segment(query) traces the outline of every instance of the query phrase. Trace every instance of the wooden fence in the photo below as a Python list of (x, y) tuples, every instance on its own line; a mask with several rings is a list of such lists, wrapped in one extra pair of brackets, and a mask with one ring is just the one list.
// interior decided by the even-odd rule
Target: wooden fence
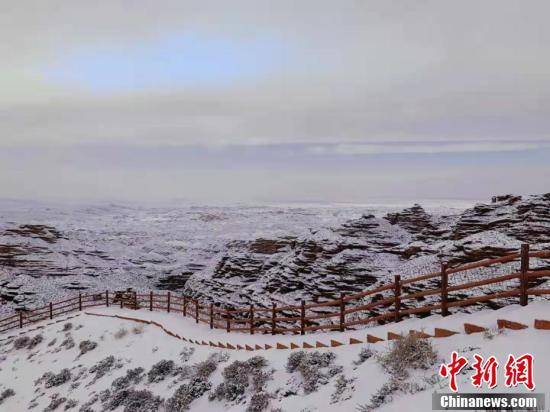
[[(115, 305), (135, 309), (157, 310), (176, 313), (191, 318), (197, 323), (208, 324), (210, 328), (224, 329), (228, 332), (263, 333), (277, 334), (284, 333), (302, 334), (319, 330), (343, 330), (375, 322), (399, 321), (404, 317), (412, 315), (426, 316), (437, 311), (444, 316), (450, 314), (450, 309), (483, 303), (503, 298), (518, 298), (521, 305), (527, 305), (529, 296), (540, 296), (550, 294), (550, 288), (539, 287), (550, 274), (546, 267), (532, 271), (529, 266), (531, 258), (543, 259), (550, 257), (550, 251), (529, 251), (529, 245), (522, 245), (520, 252), (493, 259), (487, 259), (452, 268), (443, 263), (439, 271), (405, 279), (398, 275), (394, 276), (393, 282), (355, 294), (342, 295), (337, 299), (322, 302), (308, 303), (302, 300), (300, 305), (278, 306), (274, 304), (269, 308), (252, 306), (238, 309), (224, 309), (211, 303), (205, 304), (187, 296), (170, 293), (162, 294), (152, 292), (146, 293), (128, 292), (80, 294), (75, 297), (26, 312), (22, 311), (0, 320), (0, 333), (64, 314), (83, 310), (90, 307)], [(505, 265), (519, 260), (519, 270), (493, 276), (481, 276), (473, 281), (465, 281), (460, 275), (481, 268)], [(463, 295), (456, 297), (453, 293), (479, 288), (491, 284), (491, 292), (473, 296)]]

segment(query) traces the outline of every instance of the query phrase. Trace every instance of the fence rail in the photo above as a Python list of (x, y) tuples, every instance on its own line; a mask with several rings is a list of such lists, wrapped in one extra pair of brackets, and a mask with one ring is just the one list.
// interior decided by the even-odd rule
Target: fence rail
[[(265, 333), (290, 333), (303, 334), (320, 330), (343, 330), (376, 322), (398, 321), (404, 317), (412, 315), (426, 316), (437, 310), (444, 316), (450, 314), (450, 309), (473, 305), (498, 299), (518, 297), (520, 305), (527, 306), (529, 296), (550, 295), (550, 287), (540, 287), (546, 277), (550, 277), (550, 269), (531, 270), (529, 266), (531, 258), (541, 259), (550, 258), (550, 251), (529, 251), (529, 245), (523, 244), (520, 252), (493, 259), (486, 259), (452, 268), (443, 262), (439, 271), (401, 280), (401, 275), (395, 275), (393, 282), (355, 294), (342, 295), (337, 299), (321, 302), (307, 303), (303, 301), (298, 305), (278, 306), (274, 304), (270, 308), (250, 306), (245, 308), (232, 309), (222, 308), (210, 303), (202, 303), (188, 296), (166, 293), (108, 292), (83, 294), (28, 311), (20, 311), (13, 315), (0, 319), (0, 333), (65, 314), (99, 306), (118, 305), (122, 308), (156, 310), (177, 313), (201, 323), (208, 324), (211, 329), (223, 329), (228, 332)], [(512, 263), (519, 260), (519, 268), (508, 273), (482, 277), (478, 279), (450, 285), (453, 280), (464, 280), (459, 275), (483, 268)], [(452, 296), (456, 293), (495, 284), (503, 284), (504, 288), (473, 296), (464, 295)]]

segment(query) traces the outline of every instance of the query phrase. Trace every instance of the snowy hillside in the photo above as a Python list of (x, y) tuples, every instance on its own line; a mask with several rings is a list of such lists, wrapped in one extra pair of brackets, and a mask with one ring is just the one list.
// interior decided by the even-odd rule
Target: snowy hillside
[[(343, 292), (355, 292), (384, 282), (395, 273), (407, 276), (429, 272), (438, 268), (441, 260), (457, 264), (517, 251), (522, 242), (530, 242), (536, 249), (550, 246), (550, 194), (523, 198), (507, 196), (465, 210), (449, 207), (353, 206), (204, 207), (192, 206), (155, 207), (111, 205), (93, 206), (71, 206), (0, 201), (0, 295), (4, 303), (0, 308), (5, 312), (22, 307), (31, 308), (79, 291), (115, 290), (130, 287), (140, 290), (172, 290), (231, 308), (253, 303), (257, 306), (332, 298)], [(545, 268), (546, 262), (532, 262)]]
[[(463, 332), (447, 338), (432, 338), (422, 343), (414, 342), (414, 348), (423, 352), (406, 355), (397, 373), (384, 358), (393, 345), (389, 342), (347, 345), (334, 348), (295, 350), (275, 349), (251, 351), (225, 350), (187, 343), (170, 336), (154, 325), (81, 313), (32, 330), (0, 340), (0, 409), (8, 411), (51, 411), (55, 410), (96, 411), (245, 411), (351, 411), (362, 405), (366, 411), (376, 407), (382, 411), (423, 411), (431, 409), (432, 391), (449, 392), (448, 382), (437, 375), (439, 364), (448, 362), (453, 349), (469, 359), (475, 354), (496, 357), (502, 364), (510, 352), (517, 356), (529, 352), (535, 356), (534, 377), (537, 392), (548, 393), (550, 389), (550, 359), (547, 355), (550, 331), (533, 329), (533, 319), (548, 319), (550, 302), (537, 302), (525, 307), (515, 305), (495, 311), (486, 311), (473, 314), (457, 314), (444, 318), (439, 315), (371, 328), (368, 332), (384, 339), (388, 331), (406, 334), (412, 329), (432, 334), (435, 326)], [(92, 312), (104, 314), (120, 314), (159, 322), (176, 333), (193, 338), (247, 344), (281, 342), (285, 344), (321, 341), (327, 343), (333, 338), (345, 343), (352, 337), (365, 342), (365, 331), (323, 333), (305, 337), (233, 334), (210, 330), (176, 314), (101, 308)], [(457, 378), (460, 392), (477, 392), (470, 382), (471, 369), (466, 368)], [(523, 330), (496, 330), (496, 319), (519, 321), (530, 327)], [(488, 328), (489, 332), (466, 335), (463, 331), (464, 321)], [(502, 377), (497, 392), (526, 392), (522, 387), (506, 388)]]

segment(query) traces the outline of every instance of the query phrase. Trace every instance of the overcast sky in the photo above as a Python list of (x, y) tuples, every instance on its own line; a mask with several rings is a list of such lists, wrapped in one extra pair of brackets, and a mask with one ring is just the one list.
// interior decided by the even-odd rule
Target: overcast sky
[(446, 1), (292, 0), (260, 1), (112, 0), (101, 2), (78, 0), (2, 0), (0, 10), (0, 197), (157, 200), (186, 199), (197, 202), (287, 202), (291, 201), (366, 202), (375, 197), (438, 198), (485, 198), (501, 192), (530, 193), (550, 191), (550, 1)]

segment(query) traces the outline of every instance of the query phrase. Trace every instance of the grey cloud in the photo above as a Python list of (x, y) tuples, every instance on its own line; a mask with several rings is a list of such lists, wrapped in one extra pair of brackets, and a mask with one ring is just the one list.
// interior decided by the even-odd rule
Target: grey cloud
[[(334, 157), (350, 154), (381, 156), (389, 154), (469, 153), (489, 156), (478, 188), (464, 184), (464, 194), (494, 192), (502, 188), (498, 176), (512, 173), (501, 163), (493, 166), (493, 153), (525, 155), (526, 149), (544, 151), (550, 141), (550, 26), (547, 22), (550, 5), (546, 0), (432, 1), (309, 1), (213, 1), (157, 0), (92, 2), (75, 0), (39, 1), (3, 1), (0, 17), (0, 85), (0, 147), (7, 154), (19, 147), (22, 163), (6, 161), (0, 166), (0, 189), (9, 195), (49, 192), (102, 196), (124, 192), (130, 197), (141, 193), (141, 181), (149, 182), (150, 192), (167, 197), (178, 191), (178, 181), (186, 181), (195, 197), (211, 198), (227, 196), (229, 174), (217, 174), (215, 164), (237, 159), (250, 166), (231, 175), (248, 183), (249, 190), (233, 190), (234, 195), (255, 198), (277, 193), (286, 199), (307, 191), (313, 199), (356, 195), (354, 185), (385, 191), (414, 190), (402, 180), (399, 163), (378, 163), (371, 169), (362, 169), (369, 177), (356, 175)], [(122, 93), (93, 92), (82, 85), (55, 83), (45, 77), (42, 70), (66, 55), (92, 47), (121, 49), (152, 43), (157, 37), (186, 30), (233, 39), (268, 37), (289, 49), (278, 69), (264, 77), (214, 89), (206, 87), (170, 88)], [(126, 159), (133, 172), (116, 170), (120, 157), (113, 157), (110, 178), (106, 171), (80, 170), (75, 162), (58, 163), (80, 151), (91, 165), (103, 164), (94, 148), (111, 145), (140, 150), (139, 162)], [(208, 156), (209, 171), (164, 171), (147, 169), (147, 159), (162, 164), (171, 150), (189, 159), (204, 159), (195, 148), (217, 149), (227, 148), (220, 158)], [(433, 177), (435, 169), (439, 174), (442, 166), (433, 159), (407, 172), (414, 181), (425, 183), (419, 192), (446, 192), (445, 183)], [(509, 184), (521, 190), (541, 190), (540, 175), (550, 167), (539, 158), (518, 173), (529, 180), (529, 189), (517, 178), (507, 175)], [(453, 183), (473, 177), (464, 159), (447, 176)], [(274, 160), (266, 153), (276, 146), (300, 155), (301, 168), (281, 155)], [(254, 152), (258, 159), (240, 158), (232, 150), (242, 151), (264, 145), (266, 151)], [(319, 151), (332, 167), (331, 172), (303, 153)], [(176, 150), (190, 148), (185, 156)], [(268, 173), (262, 162), (269, 164)]]

